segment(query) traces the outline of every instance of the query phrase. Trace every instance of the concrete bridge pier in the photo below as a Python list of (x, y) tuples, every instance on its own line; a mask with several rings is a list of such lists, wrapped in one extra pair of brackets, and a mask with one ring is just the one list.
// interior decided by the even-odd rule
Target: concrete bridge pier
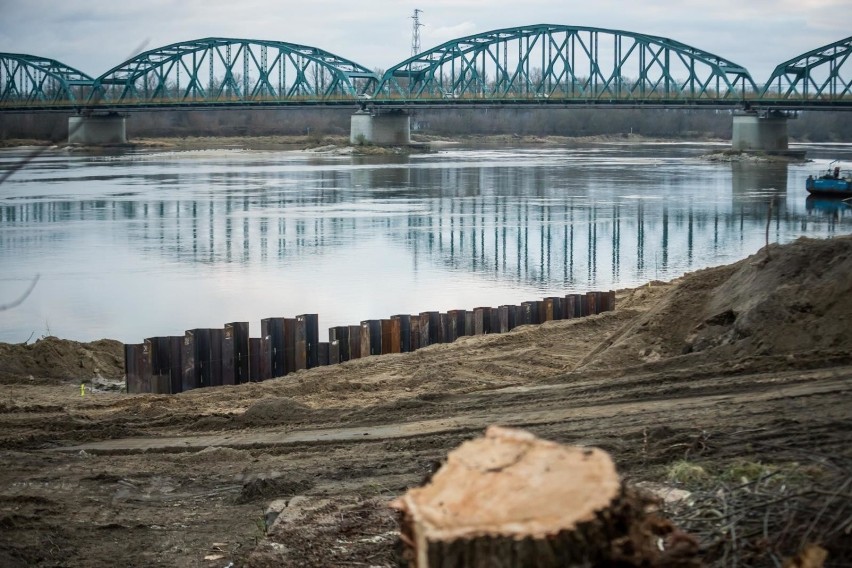
[(370, 111), (362, 109), (355, 113), (351, 118), (350, 143), (354, 145), (359, 144), (371, 144), (381, 146), (405, 146), (410, 144), (410, 114), (403, 110), (395, 110), (383, 112), (376, 110)]
[(68, 122), (68, 140), (69, 144), (93, 145), (114, 145), (127, 143), (126, 126), (126, 117), (115, 113), (81, 115), (69, 117)]
[(755, 112), (741, 112), (733, 115), (732, 149), (736, 151), (773, 153), (784, 154), (788, 153), (788, 134), (787, 121), (789, 116), (783, 113), (775, 112), (770, 112), (759, 114)]

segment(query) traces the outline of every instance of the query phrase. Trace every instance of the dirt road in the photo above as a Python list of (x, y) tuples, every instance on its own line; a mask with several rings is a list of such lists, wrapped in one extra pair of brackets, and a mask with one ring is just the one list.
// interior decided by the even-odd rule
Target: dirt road
[[(785, 495), (832, 494), (806, 538), (829, 549), (829, 565), (842, 565), (852, 554), (842, 532), (852, 509), (848, 481), (852, 459), (852, 299), (848, 277), (852, 271), (852, 238), (775, 247), (771, 255), (693, 274), (675, 282), (619, 292), (616, 311), (587, 318), (521, 328), (510, 334), (468, 338), (408, 354), (366, 358), (257, 384), (196, 390), (173, 397), (90, 391), (81, 398), (79, 380), (39, 375), (67, 375), (67, 371), (38, 372), (36, 346), (0, 348), (0, 460), (0, 566), (393, 566), (396, 562), (396, 522), (385, 503), (429, 476), (448, 450), (493, 424), (520, 426), (555, 441), (598, 446), (612, 453), (623, 475), (632, 482), (652, 482), (699, 492), (748, 484)], [(795, 552), (801, 541), (774, 541), (761, 547), (740, 531), (734, 544), (743, 564), (765, 565)], [(75, 346), (59, 342), (49, 346), (77, 366), (97, 358), (99, 374), (109, 375), (110, 344)], [(732, 551), (730, 534), (710, 525), (701, 535), (705, 562), (719, 562), (720, 541)], [(12, 361), (31, 361), (27, 370), (12, 366)]]

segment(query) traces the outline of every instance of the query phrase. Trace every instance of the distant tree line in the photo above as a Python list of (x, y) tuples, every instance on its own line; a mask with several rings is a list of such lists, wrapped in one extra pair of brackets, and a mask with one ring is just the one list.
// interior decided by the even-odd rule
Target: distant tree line
[[(632, 133), (645, 136), (694, 139), (707, 137), (726, 139), (731, 137), (732, 121), (731, 112), (722, 110), (662, 109), (551, 109), (508, 108), (504, 109), (470, 109), (418, 110), (412, 118), (415, 133), (445, 136), (498, 134), (576, 136), (615, 135)], [(206, 136), (337, 135), (348, 135), (350, 119), (353, 109), (328, 109), (181, 110), (132, 113), (127, 123), (128, 138)], [(816, 142), (852, 142), (852, 112), (812, 111), (799, 113), (798, 118), (787, 123), (792, 140)], [(37, 139), (61, 142), (67, 138), (67, 114), (0, 114), (0, 139)]]

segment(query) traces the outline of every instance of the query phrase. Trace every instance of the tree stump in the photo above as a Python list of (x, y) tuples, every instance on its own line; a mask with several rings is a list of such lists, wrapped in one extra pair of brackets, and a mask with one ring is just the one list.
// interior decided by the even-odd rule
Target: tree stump
[(446, 462), (425, 486), (410, 490), (390, 505), (400, 511), (401, 537), (409, 566), (418, 568), (495, 567), (552, 567), (606, 565), (656, 565), (662, 541), (657, 535), (672, 532), (671, 524), (647, 522), (645, 510), (648, 503), (624, 486), (609, 455), (600, 449), (571, 447), (539, 439), (525, 431), (491, 426), (483, 437), (466, 442), (449, 454)]

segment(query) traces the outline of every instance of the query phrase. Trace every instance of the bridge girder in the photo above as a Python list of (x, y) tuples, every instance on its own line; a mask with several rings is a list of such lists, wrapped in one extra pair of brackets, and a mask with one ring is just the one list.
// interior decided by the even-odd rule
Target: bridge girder
[(322, 100), (345, 98), (353, 99), (372, 88), (378, 79), (377, 75), (362, 65), (315, 47), (275, 41), (211, 37), (168, 45), (144, 52), (117, 66), (95, 79), (94, 99), (117, 103), (148, 103), (160, 101), (164, 103), (205, 102), (272, 102), (297, 99)]
[(416, 55), (389, 69), (378, 84), (374, 98), (439, 99), (465, 99), (470, 98), (583, 100), (601, 102), (712, 100), (738, 100), (754, 94), (756, 86), (745, 68), (724, 58), (667, 38), (610, 29), (560, 25), (540, 24), (529, 26), (496, 30), (453, 40)]
[[(844, 98), (852, 98), (852, 48), (852, 36), (812, 50), (782, 63), (774, 69), (761, 94), (762, 98), (780, 98), (786, 101), (801, 100), (825, 100), (838, 101)], [(846, 79), (842, 76), (845, 71)]]
[(30, 104), (34, 105), (67, 101), (71, 102), (85, 99), (94, 80), (90, 76), (56, 60), (26, 54), (0, 53), (0, 104)]

